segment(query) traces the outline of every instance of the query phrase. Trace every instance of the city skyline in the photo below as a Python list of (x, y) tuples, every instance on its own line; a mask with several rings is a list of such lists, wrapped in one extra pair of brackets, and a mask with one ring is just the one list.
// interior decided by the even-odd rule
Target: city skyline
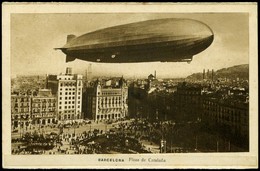
[[(147, 75), (138, 76), (112, 75), (107, 74), (99, 75), (93, 75), (93, 73), (92, 72), (85, 72), (87, 71), (89, 70), (89, 68), (85, 70), (86, 71), (84, 72), (76, 73), (74, 71), (72, 67), (72, 74), (81, 75), (85, 78), (87, 75), (87, 78), (89, 73), (91, 78), (89, 81), (93, 81), (97, 79), (106, 79), (121, 78), (121, 77), (132, 80), (133, 79), (147, 79), (150, 74), (155, 75), (155, 72), (157, 76), (158, 74), (156, 70), (155, 70)], [(156, 76), (158, 80), (171, 79), (183, 79), (183, 80), (187, 79), (195, 74), (201, 74), (202, 77), (204, 71), (211, 72), (213, 71), (216, 72), (220, 71), (224, 69), (229, 69), (235, 67), (243, 66), (248, 65), (249, 67), (249, 64), (242, 64), (240, 65), (236, 65), (229, 67), (225, 68), (221, 68), (218, 70), (211, 69), (209, 68), (205, 68), (201, 71), (195, 72), (197, 73), (192, 73), (186, 77), (161, 77)], [(45, 77), (49, 75), (62, 75), (67, 73), (64, 71), (60, 71), (60, 72), (55, 74), (51, 73), (39, 74), (32, 74), (28, 75), (24, 74), (11, 75), (11, 79), (15, 79), (19, 77)]]
[[(205, 68), (215, 70), (241, 64), (248, 64), (249, 59), (248, 54), (248, 15), (244, 13), (226, 14), (221, 13), (201, 14), (177, 14), (179, 13), (156, 14), (148, 13), (144, 14), (140, 13), (132, 14), (127, 14), (11, 14), (11, 75), (25, 75), (58, 74), (66, 69), (66, 67), (72, 67), (75, 73), (84, 73), (90, 63), (92, 64), (92, 73), (97, 76), (101, 75), (106, 76), (107, 74), (116, 76), (137, 77), (144, 77), (152, 73), (156, 70), (159, 77), (163, 78), (168, 77), (185, 77), (193, 73), (200, 72)], [(69, 34), (74, 34), (77, 36), (106, 27), (151, 19), (157, 19), (159, 18), (189, 18), (198, 20), (203, 22), (210, 26), (214, 32), (215, 38), (211, 46), (207, 49), (199, 54), (194, 56), (193, 60), (190, 64), (184, 63), (171, 63), (151, 62), (147, 63), (119, 64), (113, 64), (95, 63), (78, 60), (69, 63), (65, 63), (65, 56), (62, 52), (53, 50), (54, 48), (61, 47), (66, 43), (66, 36)], [(83, 24), (85, 22), (88, 24)]]

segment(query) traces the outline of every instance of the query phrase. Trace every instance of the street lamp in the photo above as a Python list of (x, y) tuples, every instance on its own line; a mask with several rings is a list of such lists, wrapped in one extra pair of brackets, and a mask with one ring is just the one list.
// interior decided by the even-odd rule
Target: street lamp
[(75, 126), (76, 126), (74, 122), (73, 123), (73, 127), (74, 131), (73, 134), (75, 137), (75, 128), (76, 130)]
[(197, 152), (197, 147), (198, 149), (197, 145), (198, 147), (197, 136), (196, 134), (196, 144), (194, 145), (196, 145), (195, 149)]
[(21, 114), (20, 112), (19, 122), (19, 126), (20, 132), (19, 130), (20, 134), (20, 139), (21, 137)]
[(166, 153), (166, 148), (167, 150), (166, 145), (166, 140), (162, 139), (161, 141), (161, 145), (160, 152), (162, 153)]

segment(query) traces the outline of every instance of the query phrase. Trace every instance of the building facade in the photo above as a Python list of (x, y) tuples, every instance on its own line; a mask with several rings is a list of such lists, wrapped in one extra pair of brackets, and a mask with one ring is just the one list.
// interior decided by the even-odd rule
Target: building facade
[(148, 113), (146, 109), (147, 109), (147, 91), (141, 86), (136, 85), (136, 83), (132, 83), (129, 87), (129, 92), (128, 90), (129, 96), (128, 94), (129, 101), (128, 106), (129, 104), (129, 116), (133, 118), (143, 118), (148, 117)]
[(33, 96), (31, 99), (31, 112), (32, 124), (37, 125), (48, 125), (55, 124), (57, 123), (57, 119), (56, 110), (57, 105), (56, 101), (57, 101), (55, 96), (52, 95), (51, 90), (47, 89), (41, 89), (37, 95), (38, 96)]
[(38, 93), (32, 96), (33, 95), (11, 95), (11, 112), (12, 130), (14, 130), (18, 128), (27, 129), (31, 128), (31, 126), (36, 125), (46, 125), (53, 124), (57, 123), (56, 110), (56, 97), (52, 96), (51, 91), (47, 89), (40, 89)]
[(11, 118), (12, 130), (19, 128), (23, 128), (27, 129), (31, 124), (31, 97), (27, 95), (11, 95)]
[(174, 94), (175, 107), (176, 115), (175, 117), (177, 121), (178, 120), (183, 121), (183, 120), (188, 121), (196, 120), (200, 118), (202, 110), (202, 87), (199, 85), (188, 85), (188, 84), (184, 82), (184, 83), (178, 85), (177, 90)]
[(82, 108), (82, 90), (83, 86), (82, 79), (82, 75), (74, 74), (72, 74), (72, 70), (71, 68), (67, 68), (66, 70), (66, 74), (56, 75), (49, 75), (47, 79), (47, 87), (52, 90), (52, 92), (57, 98), (57, 110), (58, 120), (61, 121), (71, 121), (83, 119)]
[(128, 88), (124, 79), (122, 77), (119, 81), (119, 82), (118, 86), (114, 87), (102, 85), (101, 81), (97, 80), (94, 84), (94, 86), (90, 88), (88, 88), (86, 93), (87, 95), (87, 113), (86, 118), (93, 119), (96, 121), (105, 120), (113, 120), (121, 118), (125, 118), (128, 114)]
[(234, 100), (231, 101), (227, 99), (223, 100), (211, 97), (206, 97), (203, 101), (203, 114), (202, 121), (207, 124), (210, 128), (216, 129), (220, 132), (228, 137), (235, 139), (241, 139), (241, 138), (248, 143), (249, 137), (249, 103), (234, 103)]

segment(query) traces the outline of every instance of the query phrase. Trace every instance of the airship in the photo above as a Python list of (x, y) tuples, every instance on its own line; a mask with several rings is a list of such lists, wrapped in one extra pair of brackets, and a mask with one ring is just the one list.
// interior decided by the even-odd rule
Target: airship
[(186, 62), (190, 63), (195, 55), (205, 50), (212, 44), (214, 37), (212, 29), (206, 24), (197, 20), (181, 18), (165, 18), (163, 19), (159, 19), (149, 20), (132, 23), (105, 28), (90, 32), (80, 36), (71, 35), (67, 35), (67, 42), (62, 48), (55, 48), (62, 51), (66, 56), (66, 63), (77, 59), (93, 62), (110, 63), (124, 63), (147, 62)]

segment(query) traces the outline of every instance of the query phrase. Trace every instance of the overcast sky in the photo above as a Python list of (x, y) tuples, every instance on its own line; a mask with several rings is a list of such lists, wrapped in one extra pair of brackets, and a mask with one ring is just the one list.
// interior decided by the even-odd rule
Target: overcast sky
[[(88, 68), (88, 64), (92, 63), (92, 71), (93, 75), (128, 76), (135, 77), (147, 76), (157, 70), (157, 77), (185, 77), (196, 72), (202, 72), (203, 69), (214, 69), (215, 70), (241, 64), (248, 64), (249, 61), (248, 56), (248, 15), (245, 13), (207, 13), (186, 14), (174, 13), (139, 13), (119, 14), (114, 14), (11, 14), (11, 75), (54, 74), (64, 73), (66, 67), (72, 67), (74, 73), (83, 73)], [(54, 48), (61, 47), (66, 44), (66, 38), (68, 34), (74, 34), (78, 36), (95, 30), (112, 26), (151, 19), (158, 19), (161, 18), (186, 18), (195, 19), (203, 22), (211, 27), (215, 35), (214, 40), (209, 48), (193, 57), (193, 61), (189, 64), (185, 62), (173, 62), (163, 63), (159, 62), (139, 63), (108, 64), (104, 63), (95, 63), (84, 61), (78, 59), (68, 63), (65, 62), (65, 54), (58, 50), (54, 50)]]

